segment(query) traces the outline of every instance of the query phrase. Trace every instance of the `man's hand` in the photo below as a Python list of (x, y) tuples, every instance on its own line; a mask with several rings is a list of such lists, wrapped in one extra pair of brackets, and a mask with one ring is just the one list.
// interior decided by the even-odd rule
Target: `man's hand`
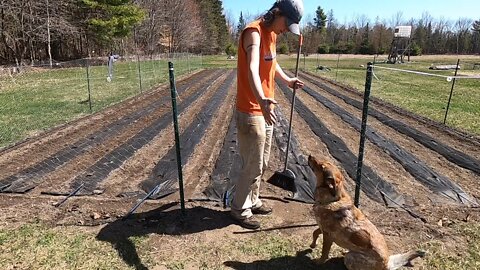
[(274, 104), (278, 104), (277, 103), (274, 99), (268, 98), (262, 98), (259, 103), (262, 111), (263, 117), (264, 115), (265, 120), (268, 125), (274, 125), (276, 122), (276, 116), (274, 112)]
[(303, 88), (304, 84), (304, 82), (299, 79), (295, 77), (293, 78), (289, 78), (288, 82), (288, 86), (293, 89), (296, 89)]

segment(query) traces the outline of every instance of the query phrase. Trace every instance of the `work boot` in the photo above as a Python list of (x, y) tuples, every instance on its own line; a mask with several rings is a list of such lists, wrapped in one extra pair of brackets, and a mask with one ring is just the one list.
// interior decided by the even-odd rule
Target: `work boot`
[(273, 209), (269, 207), (263, 205), (261, 206), (256, 208), (252, 208), (251, 210), (253, 214), (262, 215), (268, 215), (272, 213)]
[(247, 229), (256, 230), (260, 228), (260, 222), (259, 222), (253, 218), (255, 217), (252, 216), (248, 218), (243, 219), (239, 219), (233, 216), (232, 217), (236, 222), (236, 223), (242, 227)]

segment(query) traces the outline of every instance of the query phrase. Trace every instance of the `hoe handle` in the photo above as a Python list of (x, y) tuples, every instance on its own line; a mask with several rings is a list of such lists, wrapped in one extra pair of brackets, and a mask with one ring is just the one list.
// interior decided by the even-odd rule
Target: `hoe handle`
[[(294, 84), (293, 89), (293, 91), (291, 103), (290, 115), (289, 126), (287, 143), (286, 154), (284, 167), (284, 171), (286, 171), (288, 162), (290, 144), (292, 127), (293, 113), (295, 102), (296, 88), (297, 88), (296, 84)], [(301, 48), (303, 43), (303, 37), (301, 34), (299, 37), (299, 42), (298, 46), (296, 62), (295, 73), (295, 77), (298, 77), (299, 61), (300, 56), (301, 52)]]

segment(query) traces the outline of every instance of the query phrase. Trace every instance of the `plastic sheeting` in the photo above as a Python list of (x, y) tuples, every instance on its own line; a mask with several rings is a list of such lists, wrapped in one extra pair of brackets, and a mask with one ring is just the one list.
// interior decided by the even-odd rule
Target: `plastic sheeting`
[[(189, 126), (184, 129), (185, 130), (180, 136), (180, 144), (182, 151), (182, 159), (183, 165), (187, 163), (196, 146), (206, 132), (213, 118), (213, 116), (217, 111), (234, 81), (236, 74), (232, 71), (218, 90), (205, 105), (201, 112)], [(140, 183), (141, 188), (144, 192), (148, 193), (154, 189), (158, 189), (149, 197), (152, 199), (157, 199), (165, 196), (175, 191), (178, 180), (178, 175), (176, 163), (176, 151), (175, 147), (171, 147), (167, 154), (157, 163), (149, 177)]]

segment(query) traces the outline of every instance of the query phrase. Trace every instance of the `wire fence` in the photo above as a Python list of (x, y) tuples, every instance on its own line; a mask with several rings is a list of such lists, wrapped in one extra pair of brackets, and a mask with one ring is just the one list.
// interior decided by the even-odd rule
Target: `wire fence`
[[(308, 71), (337, 82), (363, 91), (365, 80), (364, 74), (368, 62), (376, 63), (372, 85), (372, 96), (378, 98), (435, 121), (473, 134), (480, 135), (480, 56), (465, 56), (457, 58), (453, 56), (431, 56), (411, 57), (411, 61), (394, 65), (386, 63), (386, 56), (355, 56), (338, 54), (340, 55), (313, 55), (303, 59), (303, 68)], [(457, 62), (459, 63), (457, 71)]]
[(46, 129), (101, 110), (111, 105), (150, 90), (156, 85), (168, 82), (168, 61), (175, 63), (176, 73), (180, 76), (201, 68), (203, 64), (203, 56), (186, 53), (141, 56), (133, 55), (116, 57), (115, 61), (109, 61), (109, 56), (80, 59), (70, 61), (47, 63), (43, 62), (24, 66), (6, 66), (0, 67), (0, 148), (25, 138), (39, 133)]

